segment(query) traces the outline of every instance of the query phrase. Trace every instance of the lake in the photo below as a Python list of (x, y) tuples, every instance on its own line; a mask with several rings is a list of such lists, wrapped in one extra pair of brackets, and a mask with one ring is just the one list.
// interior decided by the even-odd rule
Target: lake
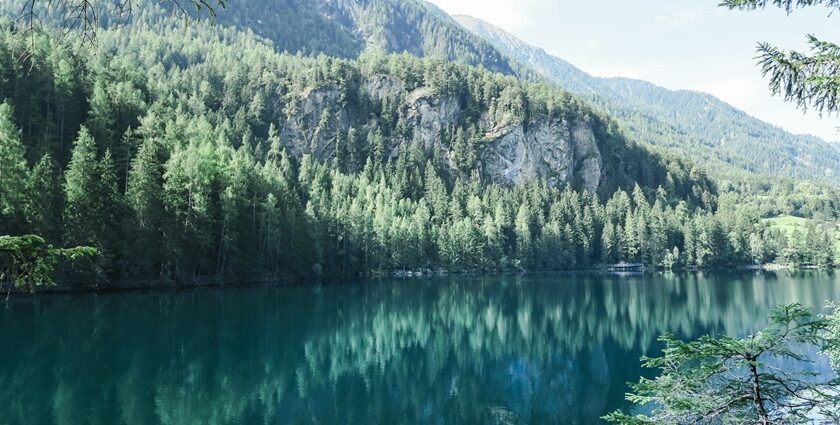
[[(67, 294), (12, 297), (0, 315), (0, 421), (4, 424), (589, 424), (615, 408), (626, 408), (627, 382), (651, 373), (640, 366), (639, 357), (659, 351), (658, 336), (669, 332), (684, 337), (724, 333), (741, 336), (764, 325), (768, 311), (778, 304), (798, 302), (808, 306), (823, 306), (826, 300), (840, 300), (840, 275), (824, 273), (745, 273), (618, 276), (603, 274), (548, 274), (517, 276), (379, 280), (340, 285), (205, 289), (104, 294)], [(827, 373), (827, 361), (820, 360), (812, 367)]]

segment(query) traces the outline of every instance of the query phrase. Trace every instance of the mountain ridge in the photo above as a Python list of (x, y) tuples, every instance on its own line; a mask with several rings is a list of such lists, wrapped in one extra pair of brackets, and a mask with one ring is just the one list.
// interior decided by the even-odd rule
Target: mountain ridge
[[(270, 42), (276, 50), (307, 56), (323, 55), (352, 59), (371, 52), (406, 53), (414, 56), (439, 58), (461, 64), (480, 67), (527, 81), (550, 83), (578, 97), (613, 117), (634, 141), (687, 158), (709, 170), (717, 178), (736, 182), (745, 180), (749, 175), (800, 179), (837, 184), (840, 180), (840, 147), (811, 136), (795, 136), (774, 125), (763, 122), (707, 94), (683, 90), (675, 91), (662, 88), (646, 81), (622, 78), (602, 79), (594, 77), (537, 47), (528, 45), (512, 35), (482, 21), (466, 22), (466, 17), (451, 17), (435, 5), (421, 0), (396, 1), (392, 0), (280, 0), (273, 2), (262, 0), (243, 0), (235, 6), (219, 11), (216, 23), (242, 29)], [(153, 22), (168, 13), (159, 4), (150, 1), (143, 13)], [(0, 12), (17, 13), (19, 9), (10, 5), (21, 1), (13, 1), (0, 6)]]
[(468, 30), (488, 41), (505, 55), (527, 65), (562, 88), (602, 108), (623, 123), (624, 127), (642, 143), (674, 150), (681, 150), (696, 161), (709, 160), (720, 174), (726, 174), (729, 167), (734, 166), (745, 172), (824, 181), (840, 182), (840, 148), (836, 145), (812, 135), (795, 135), (776, 125), (761, 120), (707, 93), (693, 90), (671, 90), (644, 80), (619, 77), (606, 78), (593, 76), (541, 48), (528, 44), (515, 36), (482, 20), (465, 15), (457, 15), (452, 17)]

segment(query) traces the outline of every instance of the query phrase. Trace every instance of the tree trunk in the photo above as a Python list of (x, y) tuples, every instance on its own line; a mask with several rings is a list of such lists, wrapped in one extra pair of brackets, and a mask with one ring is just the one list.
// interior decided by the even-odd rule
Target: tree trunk
[(766, 425), (770, 423), (768, 415), (763, 403), (763, 399), (761, 395), (761, 391), (759, 377), (755, 363), (758, 357), (754, 356), (746, 356), (746, 358), (750, 363), (749, 367), (752, 379), (753, 402), (757, 411), (759, 423), (763, 425)]

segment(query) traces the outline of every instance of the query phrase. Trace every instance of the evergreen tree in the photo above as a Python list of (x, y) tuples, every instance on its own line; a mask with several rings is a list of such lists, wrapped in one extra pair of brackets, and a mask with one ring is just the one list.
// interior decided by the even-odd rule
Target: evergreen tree
[(122, 228), (120, 220), (123, 215), (123, 201), (119, 186), (116, 167), (110, 150), (106, 150), (96, 167), (98, 177), (96, 192), (93, 198), (96, 202), (94, 215), (97, 225), (95, 236), (99, 244), (98, 248), (102, 262), (103, 271), (111, 275), (116, 275), (118, 269), (115, 263), (122, 238)]
[[(125, 248), (130, 263), (136, 268), (135, 273), (140, 276), (151, 277), (158, 270), (161, 260), (161, 243), (163, 228), (163, 206), (161, 198), (162, 189), (162, 168), (158, 160), (157, 141), (152, 138), (147, 138), (143, 142), (132, 162), (128, 177), (126, 196), (126, 203), (132, 218), (126, 222), (130, 225), (126, 230), (127, 240), (131, 242)], [(134, 252), (143, 252), (145, 255), (138, 256), (130, 255)]]
[(629, 209), (625, 217), (623, 231), (620, 236), (621, 256), (622, 261), (634, 262), (638, 260), (638, 256), (640, 252), (640, 244), (641, 242), (639, 232), (637, 229), (638, 221)]
[(618, 238), (616, 229), (611, 220), (607, 220), (605, 225), (604, 225), (602, 237), (602, 249), (603, 261), (609, 264), (616, 262), (618, 257)]
[[(100, 250), (108, 244), (103, 237), (103, 208), (101, 196), (104, 192), (100, 183), (99, 174), (102, 170), (96, 154), (96, 143), (86, 128), (82, 127), (74, 144), (71, 158), (65, 175), (64, 188), (65, 202), (63, 218), (64, 228), (64, 244), (72, 246), (90, 246)], [(97, 284), (106, 280), (106, 271), (98, 257), (89, 261), (80, 261), (74, 265), (74, 279), (89, 284)], [(106, 252), (106, 263), (104, 267), (108, 267), (107, 261), (111, 259), (110, 252)]]
[(462, 129), (459, 128), (456, 132), (452, 144), (452, 157), (459, 169), (463, 172), (467, 173), (472, 170), (474, 164), (477, 159), (475, 149), (471, 140), (468, 140)]
[(25, 214), (29, 232), (40, 235), (48, 242), (57, 243), (61, 238), (61, 218), (59, 213), (61, 209), (61, 186), (55, 165), (49, 154), (45, 154), (30, 172), (26, 187), (26, 195)]
[(94, 139), (86, 128), (82, 127), (74, 143), (72, 156), (65, 174), (64, 190), (65, 196), (64, 223), (64, 240), (66, 244), (79, 245), (98, 246), (99, 226), (99, 197), (101, 193), (99, 189), (98, 175), (99, 169)]
[[(840, 61), (840, 48), (837, 44), (819, 39), (813, 35), (808, 35), (808, 42), (812, 51), (811, 55), (799, 52), (785, 52), (767, 43), (761, 43), (758, 48), (759, 60), (763, 74), (770, 77), (770, 87), (773, 94), (780, 94), (788, 101), (794, 102), (803, 109), (812, 108), (821, 113), (831, 113), (840, 109), (840, 93), (837, 89), (840, 76), (837, 65)], [(803, 7), (822, 5), (834, 12), (838, 9), (838, 0), (775, 0), (771, 2), (767, 0), (726, 0), (721, 4), (729, 9), (752, 10), (765, 7), (769, 3), (784, 9), (789, 13)]]
[(0, 224), (0, 233), (13, 231), (20, 226), (23, 211), (24, 191), (26, 185), (27, 167), (24, 148), (21, 142), (20, 135), (13, 122), (12, 107), (5, 101), (0, 106), (0, 183)]
[(106, 148), (111, 148), (115, 140), (117, 134), (115, 131), (117, 124), (114, 114), (114, 106), (112, 103), (106, 87), (102, 81), (95, 81), (90, 100), (90, 109), (86, 126), (94, 138), (102, 146)]
[(531, 260), (532, 238), (529, 209), (526, 203), (519, 206), (515, 220), (515, 230), (516, 250), (517, 258), (520, 263), (520, 267), (526, 268), (530, 267)]
[(633, 386), (634, 392), (627, 397), (631, 402), (650, 407), (645, 414), (630, 416), (619, 411), (606, 416), (606, 420), (614, 423), (640, 425), (647, 424), (727, 423), (769, 424), (774, 423), (810, 423), (816, 416), (828, 423), (840, 421), (840, 402), (834, 382), (818, 379), (811, 372), (801, 368), (804, 361), (793, 362), (799, 370), (780, 369), (772, 364), (783, 359), (806, 360), (805, 347), (822, 348), (830, 344), (832, 336), (825, 333), (826, 321), (812, 317), (809, 311), (800, 305), (794, 304), (778, 308), (771, 314), (769, 326), (760, 332), (742, 339), (705, 336), (690, 342), (683, 342), (670, 335), (661, 338), (666, 346), (661, 357), (643, 359), (647, 367), (660, 369), (661, 375), (653, 379), (644, 378)]

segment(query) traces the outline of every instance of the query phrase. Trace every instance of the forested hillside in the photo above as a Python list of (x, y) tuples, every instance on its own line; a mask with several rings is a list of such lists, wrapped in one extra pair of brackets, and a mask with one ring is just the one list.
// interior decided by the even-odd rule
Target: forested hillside
[[(105, 285), (139, 281), (191, 283), (212, 280), (233, 282), (343, 276), (419, 268), (473, 271), (580, 269), (624, 260), (665, 267), (712, 267), (778, 260), (825, 266), (834, 264), (833, 242), (824, 228), (813, 226), (792, 240), (762, 221), (760, 209), (730, 193), (720, 196), (702, 168), (682, 159), (655, 154), (627, 139), (614, 121), (552, 86), (527, 83), (496, 73), (438, 59), (368, 52), (355, 59), (279, 54), (270, 43), (245, 31), (199, 23), (186, 27), (178, 19), (140, 16), (136, 25), (101, 30), (96, 50), (75, 49), (48, 32), (23, 39), (8, 19), (0, 38), (0, 165), (4, 183), (0, 191), (0, 234), (39, 234), (57, 246), (93, 245), (101, 255), (63, 267), (60, 280), (69, 285)], [(835, 207), (830, 198), (806, 207), (833, 214)], [(18, 55), (34, 42), (30, 56)]]
[(419, 57), (435, 57), (470, 65), (480, 65), (492, 71), (513, 74), (513, 66), (490, 44), (462, 29), (454, 20), (431, 4), (418, 0), (337, 0), (333, 1), (291, 0), (270, 1), (262, 0), (240, 0), (218, 14), (218, 23), (251, 30), (256, 34), (271, 40), (279, 51), (313, 54), (322, 53), (337, 57), (354, 58), (366, 50), (394, 53), (406, 52)]
[[(717, 177), (760, 173), (776, 177), (813, 179), (835, 184), (840, 181), (840, 148), (810, 136), (792, 135), (772, 125), (756, 119), (711, 96), (695, 92), (667, 90), (644, 81), (616, 78), (595, 78), (538, 48), (528, 45), (490, 24), (465, 16), (452, 18), (430, 3), (420, 0), (283, 0), (277, 1), (243, 0), (217, 11), (217, 23), (252, 32), (271, 41), (277, 51), (312, 55), (323, 54), (352, 60), (364, 52), (407, 53), (419, 57), (433, 57), (484, 68), (530, 81), (548, 81), (589, 102), (613, 117), (634, 141), (664, 149), (702, 164)], [(135, 4), (145, 13), (135, 17), (153, 25), (168, 15), (158, 2), (143, 0)], [(0, 11), (9, 16), (18, 16), (22, 8), (23, 0), (13, 0), (0, 5)], [(106, 25), (113, 20), (101, 19)]]
[(840, 147), (811, 136), (790, 134), (779, 128), (754, 118), (712, 96), (697, 92), (668, 90), (644, 81), (621, 78), (598, 78), (590, 75), (559, 58), (550, 55), (542, 49), (528, 45), (510, 34), (483, 21), (467, 16), (456, 16), (457, 20), (466, 28), (489, 42), (507, 56), (528, 66), (564, 89), (589, 101), (610, 113), (635, 140), (683, 154), (707, 166), (718, 176), (726, 176), (735, 170), (785, 177), (812, 179), (837, 184), (840, 180)]
[[(101, 33), (101, 54), (79, 53), (46, 36), (37, 37), (37, 53), (23, 63), (13, 56), (23, 41), (7, 29), (0, 44), (5, 73), (0, 85), (4, 180), (0, 234), (38, 233), (55, 244), (96, 246), (102, 256), (66, 271), (66, 279), (89, 284), (141, 279), (169, 279), (182, 282), (213, 278), (252, 280), (425, 267), (455, 270), (551, 269), (580, 268), (625, 258), (666, 264), (709, 265), (749, 260), (748, 249), (729, 245), (729, 226), (740, 226), (746, 236), (765, 233), (757, 214), (731, 221), (711, 212), (715, 206), (714, 188), (697, 168), (676, 159), (663, 159), (627, 142), (608, 118), (601, 117), (563, 93), (473, 68), (403, 56), (366, 56), (356, 61), (282, 55), (247, 34), (199, 25), (184, 29), (175, 22), (151, 27), (140, 25)], [(580, 161), (584, 170), (599, 155), (596, 179), (578, 178), (573, 170), (562, 168), (552, 175), (531, 174), (522, 180), (498, 180), (486, 171), (490, 151), (506, 171), (515, 169), (495, 147), (511, 137), (516, 141), (513, 156), (520, 166), (543, 147)], [(423, 107), (458, 104), (453, 120), (435, 128), (434, 110)], [(548, 134), (549, 146), (540, 147), (539, 137), (523, 137), (535, 128)], [(574, 150), (589, 139), (588, 154), (576, 159)], [(424, 134), (436, 128), (441, 132), (428, 138)]]

